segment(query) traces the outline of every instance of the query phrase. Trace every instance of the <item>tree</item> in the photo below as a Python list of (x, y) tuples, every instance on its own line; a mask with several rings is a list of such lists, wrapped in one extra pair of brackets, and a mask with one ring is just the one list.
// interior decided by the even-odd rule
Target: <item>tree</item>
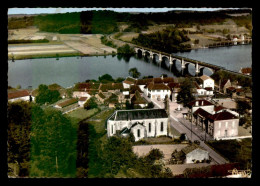
[(129, 75), (133, 77), (134, 78), (139, 78), (141, 74), (136, 67), (129, 69)]
[(50, 108), (43, 111), (40, 107), (35, 107), (32, 111), (32, 117), (33, 121), (31, 133), (31, 162), (30, 177), (74, 177), (76, 174), (76, 145), (77, 137), (76, 128), (72, 126), (71, 120), (64, 115), (59, 111)]
[(237, 102), (237, 110), (240, 115), (244, 115), (247, 111), (248, 110), (252, 109), (251, 108), (250, 104), (248, 102), (239, 100)]
[(113, 82), (114, 82), (114, 80), (112, 76), (108, 74), (105, 74), (103, 75), (98, 78), (100, 82), (104, 83)]
[(187, 78), (186, 77), (183, 83), (182, 83), (180, 87), (180, 91), (177, 96), (177, 101), (178, 103), (182, 103), (184, 106), (185, 108), (188, 104), (188, 103), (196, 99), (194, 97), (192, 94), (192, 86), (191, 81)]
[(51, 104), (56, 102), (61, 99), (61, 98), (60, 94), (58, 90), (52, 90), (48, 89), (48, 86), (43, 84), (41, 84), (40, 86), (39, 84), (38, 91), (38, 95), (36, 97), (36, 103), (43, 104), (47, 103), (51, 103)]
[(84, 108), (88, 110), (91, 109), (99, 107), (98, 106), (96, 102), (94, 97), (91, 97), (91, 99), (90, 97), (84, 105)]
[(31, 112), (32, 108), (31, 104), (30, 104), (26, 102), (16, 102), (14, 103), (8, 103), (8, 112), (7, 119), (8, 123), (7, 128), (8, 135), (7, 152), (8, 163), (13, 163), (18, 165), (18, 172), (19, 172), (18, 176), (27, 177), (29, 176), (29, 171), (30, 163), (29, 165), (30, 157), (30, 133), (32, 122), (31, 120), (32, 116)]

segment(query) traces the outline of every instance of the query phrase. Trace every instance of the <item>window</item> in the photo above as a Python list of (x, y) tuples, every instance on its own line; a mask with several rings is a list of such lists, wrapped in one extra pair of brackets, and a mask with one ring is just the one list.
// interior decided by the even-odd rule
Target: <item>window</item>
[(113, 135), (113, 125), (111, 125), (111, 132)]
[(149, 123), (149, 132), (151, 132), (151, 123)]
[(163, 122), (161, 122), (161, 131), (163, 131)]
[(228, 125), (228, 122), (224, 123), (227, 125), (225, 125), (227, 129)]
[(232, 125), (233, 129), (235, 126), (235, 122), (233, 120)]
[(219, 122), (219, 128), (221, 128), (221, 122)]
[(220, 136), (220, 129), (218, 132), (218, 136)]
[(137, 137), (140, 137), (140, 129), (138, 129), (137, 132)]

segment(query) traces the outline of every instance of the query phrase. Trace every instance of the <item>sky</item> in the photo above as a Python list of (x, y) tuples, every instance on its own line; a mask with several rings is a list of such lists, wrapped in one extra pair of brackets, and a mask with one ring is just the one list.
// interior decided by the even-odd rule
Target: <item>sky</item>
[(175, 10), (185, 10), (204, 11), (213, 11), (223, 9), (221, 8), (9, 8), (8, 11), (8, 15), (13, 14), (32, 14), (51, 13), (59, 13), (74, 12), (78, 12), (90, 10), (112, 10), (118, 12), (163, 12)]

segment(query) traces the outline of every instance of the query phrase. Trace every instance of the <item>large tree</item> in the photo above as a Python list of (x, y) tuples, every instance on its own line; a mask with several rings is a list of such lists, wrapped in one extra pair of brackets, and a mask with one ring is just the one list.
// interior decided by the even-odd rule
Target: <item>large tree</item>
[(27, 176), (29, 175), (29, 171), (30, 149), (30, 141), (31, 119), (31, 104), (30, 104), (26, 102), (19, 102), (15, 103), (12, 103), (8, 104), (8, 117), (7, 115), (8, 123), (7, 127), (8, 131), (8, 147), (7, 152), (8, 160), (8, 164), (13, 164), (18, 167), (17, 172), (18, 170), (18, 176)]
[(142, 75), (141, 74), (136, 67), (129, 69), (129, 75), (130, 75), (134, 78), (138, 78)]
[(60, 94), (58, 90), (52, 90), (48, 89), (48, 86), (46, 85), (41, 84), (40, 86), (39, 84), (38, 91), (38, 95), (36, 97), (36, 103), (43, 104), (47, 103), (51, 103), (51, 104), (56, 102), (61, 99), (61, 98)]
[(181, 103), (186, 107), (188, 103), (194, 100), (195, 99), (192, 93), (192, 89), (193, 87), (191, 81), (187, 78), (186, 77), (182, 84), (181, 82), (180, 91), (177, 96), (177, 102), (180, 103)]
[(32, 110), (32, 117), (33, 121), (31, 133), (31, 162), (30, 177), (74, 177), (76, 173), (76, 141), (77, 137), (76, 128), (72, 124), (71, 120), (65, 116), (59, 111), (52, 109), (47, 109), (43, 111), (40, 107), (37, 107)]

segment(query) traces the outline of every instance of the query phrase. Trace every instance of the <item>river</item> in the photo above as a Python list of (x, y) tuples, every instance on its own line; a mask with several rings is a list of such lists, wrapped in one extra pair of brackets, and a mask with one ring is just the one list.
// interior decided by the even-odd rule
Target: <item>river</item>
[[(49, 85), (50, 84), (56, 83), (66, 88), (74, 85), (74, 83), (81, 82), (90, 79), (98, 79), (98, 77), (104, 74), (110, 74), (115, 79), (118, 77), (126, 77), (130, 68), (137, 67), (139, 72), (141, 72), (141, 77), (151, 75), (155, 77), (159, 77), (162, 74), (175, 77), (179, 75), (178, 71), (181, 71), (180, 63), (176, 63), (176, 69), (173, 68), (171, 72), (167, 69), (169, 65), (166, 63), (161, 65), (157, 62), (147, 58), (143, 58), (139, 56), (133, 56), (130, 58), (126, 59), (119, 56), (113, 56), (101, 56), (71, 57), (63, 57), (58, 60), (55, 58), (47, 58), (31, 59), (17, 60), (13, 63), (10, 59), (8, 62), (8, 85), (15, 88), (18, 84), (24, 89), (28, 88), (28, 86), (32, 86), (32, 88), (36, 88), (41, 84)], [(176, 53), (176, 55), (182, 56), (222, 66), (230, 70), (237, 71), (242, 67), (251, 67), (252, 61), (251, 57), (252, 45), (239, 45), (241, 46), (224, 47), (209, 49), (200, 49), (189, 52), (181, 53)], [(195, 67), (191, 64), (189, 67), (189, 73), (194, 76), (195, 73)], [(211, 73), (208, 69), (204, 69), (204, 74), (211, 75)]]

